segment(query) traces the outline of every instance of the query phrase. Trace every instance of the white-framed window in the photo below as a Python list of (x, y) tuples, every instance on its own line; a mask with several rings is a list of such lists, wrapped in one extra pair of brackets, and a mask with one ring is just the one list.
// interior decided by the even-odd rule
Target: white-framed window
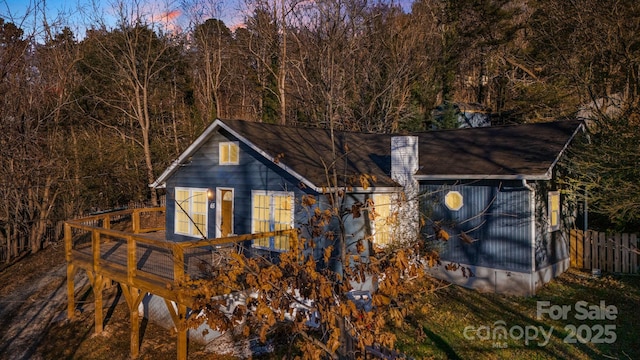
[(193, 188), (188, 188), (176, 187), (175, 192), (175, 233), (202, 238), (207, 236), (207, 219), (208, 215), (207, 208), (207, 189)]
[[(275, 231), (292, 229), (294, 225), (294, 193), (281, 191), (266, 191), (254, 190), (252, 193), (252, 233), (258, 233)], [(289, 250), (289, 236), (276, 236), (254, 240), (253, 246), (281, 252)]]
[(560, 207), (560, 191), (552, 191), (548, 193), (548, 212), (549, 230), (551, 232), (560, 230), (560, 218), (561, 214)]
[(392, 239), (392, 232), (394, 224), (392, 213), (392, 194), (373, 194), (372, 198), (373, 202), (373, 210), (374, 212), (372, 232), (373, 240), (373, 244), (380, 246), (385, 246), (391, 243)]
[(239, 142), (219, 142), (219, 165), (239, 165)]

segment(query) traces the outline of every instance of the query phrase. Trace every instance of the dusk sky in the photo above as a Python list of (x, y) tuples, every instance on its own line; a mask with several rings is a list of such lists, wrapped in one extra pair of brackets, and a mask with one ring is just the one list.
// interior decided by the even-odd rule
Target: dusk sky
[[(24, 22), (23, 28), (31, 27), (35, 18), (41, 19), (42, 10), (46, 12), (48, 21), (52, 23), (60, 20), (71, 27), (80, 29), (84, 28), (89, 24), (95, 24), (95, 17), (104, 19), (109, 26), (113, 20), (113, 1), (107, 0), (47, 0), (43, 1), (23, 0), (0, 0), (0, 17), (19, 23)], [(170, 28), (183, 25), (187, 20), (179, 1), (150, 0), (152, 1), (141, 1), (145, 15), (152, 17), (154, 22), (167, 22)], [(242, 23), (242, 12), (237, 0), (215, 1), (219, 9), (217, 14), (212, 14), (206, 17), (222, 18), (229, 27), (234, 27)], [(30, 15), (25, 19), (26, 14)]]
[[(0, 0), (0, 17), (7, 19), (16, 23), (28, 33), (30, 29), (42, 27), (42, 12), (46, 11), (48, 23), (52, 25), (69, 26), (79, 37), (83, 37), (85, 29), (91, 25), (97, 25), (98, 19), (105, 22), (108, 27), (115, 24), (115, 17), (113, 16), (114, 0)], [(189, 17), (184, 12), (189, 10), (181, 7), (183, 1), (177, 0), (142, 0), (143, 13), (156, 23), (164, 23), (168, 30), (178, 29), (187, 27)], [(217, 6), (216, 11), (206, 11), (209, 15), (203, 18), (221, 18), (229, 28), (233, 29), (243, 24), (243, 16), (247, 11), (242, 0), (203, 1)], [(394, 3), (400, 3), (406, 11), (410, 11), (412, 0), (398, 0)], [(194, 0), (194, 4), (203, 2)]]

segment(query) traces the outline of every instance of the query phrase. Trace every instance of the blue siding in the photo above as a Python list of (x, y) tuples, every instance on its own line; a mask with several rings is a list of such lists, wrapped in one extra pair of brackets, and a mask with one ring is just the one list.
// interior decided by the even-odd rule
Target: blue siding
[(561, 221), (561, 230), (552, 232), (549, 231), (548, 206), (548, 184), (541, 182), (536, 184), (536, 225), (535, 256), (536, 270), (552, 265), (569, 258), (570, 254), (568, 233), (567, 229), (571, 228), (574, 221), (571, 208), (572, 202), (568, 200), (566, 195), (562, 194), (560, 198), (561, 204), (561, 211), (560, 215)]
[[(189, 162), (182, 165), (167, 181), (167, 209), (166, 228), (167, 238), (176, 241), (186, 241), (195, 239), (191, 237), (174, 234), (175, 206), (175, 187), (209, 188), (214, 190), (219, 187), (234, 189), (234, 225), (233, 232), (237, 234), (244, 234), (251, 233), (252, 200), (251, 195), (251, 190), (286, 191), (293, 191), (297, 200), (302, 194), (311, 193), (308, 189), (302, 189), (298, 186), (299, 182), (293, 177), (243, 143), (240, 143), (239, 165), (219, 165), (219, 152), (218, 143), (226, 141), (238, 141), (231, 134), (217, 133), (194, 154)], [(209, 207), (208, 218), (208, 238), (215, 238), (216, 214), (215, 208)], [(296, 201), (296, 214), (300, 201)]]
[[(427, 235), (433, 234), (431, 221), (438, 222), (450, 235), (449, 242), (435, 241), (441, 248), (441, 259), (447, 261), (507, 270), (528, 272), (532, 271), (532, 221), (530, 191), (517, 182), (479, 181), (465, 184), (455, 183), (431, 182), (421, 184), (420, 190), (423, 195), (421, 205), (423, 213), (429, 220), (425, 229)], [(449, 210), (444, 203), (445, 194), (453, 189), (461, 193), (464, 199), (464, 206), (458, 211)], [(466, 243), (459, 237), (462, 231), (475, 240), (470, 244)]]

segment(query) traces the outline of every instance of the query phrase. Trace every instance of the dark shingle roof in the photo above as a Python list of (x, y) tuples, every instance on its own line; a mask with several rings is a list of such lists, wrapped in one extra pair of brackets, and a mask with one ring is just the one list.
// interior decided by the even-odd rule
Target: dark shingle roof
[(437, 131), (420, 134), (419, 153), (421, 167), (417, 174), (426, 177), (455, 179), (460, 177), (489, 178), (550, 178), (550, 172), (564, 150), (578, 130), (582, 128), (582, 121), (566, 120), (553, 122), (442, 131)]
[[(330, 169), (333, 161), (330, 131), (328, 129), (291, 127), (237, 120), (223, 120), (227, 126), (273, 158), (278, 158), (278, 161), (319, 187), (328, 185), (326, 169)], [(366, 133), (335, 131), (334, 134), (337, 157), (336, 166), (340, 186), (348, 185), (359, 186), (358, 182), (349, 182), (349, 177), (367, 174), (376, 177), (375, 186), (398, 186), (390, 177), (390, 135)]]
[[(423, 180), (436, 179), (549, 179), (553, 167), (573, 137), (582, 126), (582, 121), (567, 120), (555, 122), (426, 132), (411, 134), (419, 137), (419, 169), (415, 176)], [(332, 154), (330, 131), (326, 129), (291, 127), (237, 120), (216, 120), (190, 148), (164, 172), (152, 186), (159, 186), (177, 169), (177, 165), (198, 149), (219, 126), (226, 129), (269, 159), (273, 160), (308, 184), (320, 188), (328, 184), (326, 168), (331, 168)], [(335, 140), (338, 157), (337, 166), (340, 187), (345, 185), (345, 178), (365, 174), (373, 176), (377, 179), (373, 185), (377, 187), (398, 186), (390, 177), (391, 165), (390, 142), (393, 135), (335, 131)]]

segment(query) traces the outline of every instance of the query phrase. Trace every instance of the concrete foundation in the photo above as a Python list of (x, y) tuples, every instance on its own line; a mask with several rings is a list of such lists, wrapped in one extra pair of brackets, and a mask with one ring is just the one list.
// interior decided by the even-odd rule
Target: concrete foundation
[[(460, 269), (453, 271), (447, 271), (444, 266), (439, 266), (431, 268), (427, 268), (427, 272), (436, 278), (443, 280), (465, 287), (477, 290), (481, 292), (490, 292), (502, 294), (521, 296), (533, 296), (539, 288), (567, 270), (571, 261), (567, 258), (557, 263), (538, 270), (532, 273), (521, 272), (462, 264), (459, 265), (465, 268), (464, 272)], [(468, 276), (471, 272), (474, 276)]]

